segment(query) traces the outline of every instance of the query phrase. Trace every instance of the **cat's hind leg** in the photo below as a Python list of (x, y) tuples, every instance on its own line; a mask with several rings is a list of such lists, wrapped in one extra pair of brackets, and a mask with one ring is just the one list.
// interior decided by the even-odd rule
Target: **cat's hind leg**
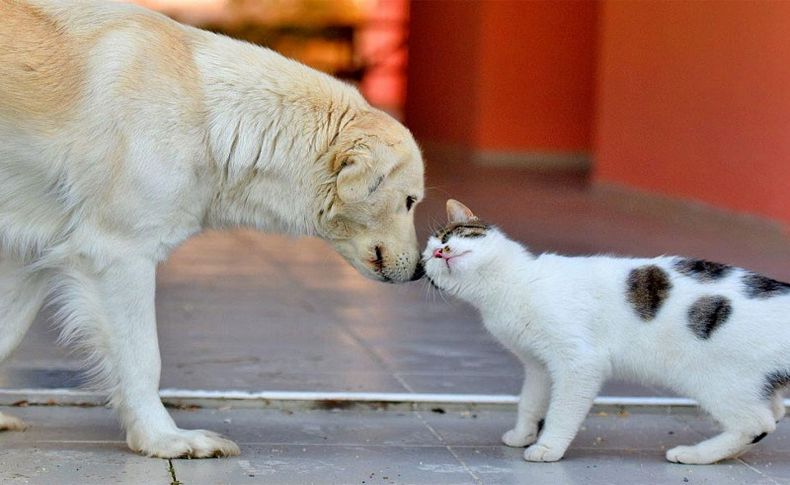
[(516, 426), (502, 435), (502, 440), (505, 445), (513, 447), (524, 447), (533, 443), (537, 440), (540, 429), (540, 421), (545, 415), (548, 406), (551, 384), (549, 375), (544, 365), (538, 361), (530, 358), (523, 359), (525, 366), (525, 378), (518, 405)]
[[(21, 265), (9, 259), (4, 259), (0, 255), (0, 361), (6, 359), (16, 348), (30, 327), (42, 304), (46, 294), (47, 279), (44, 273), (32, 273)], [(25, 429), (25, 423), (14, 416), (0, 413), (0, 431)]]
[(671, 462), (687, 464), (710, 464), (726, 459), (736, 457), (746, 451), (776, 429), (775, 412), (772, 400), (761, 400), (733, 399), (731, 395), (725, 398), (721, 395), (717, 402), (699, 403), (723, 426), (724, 430), (721, 434), (692, 446), (678, 446), (667, 451), (666, 458)]

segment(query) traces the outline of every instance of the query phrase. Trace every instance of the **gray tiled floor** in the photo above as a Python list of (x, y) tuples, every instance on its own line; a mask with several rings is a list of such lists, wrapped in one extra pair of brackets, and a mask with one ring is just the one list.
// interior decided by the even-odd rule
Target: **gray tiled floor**
[[(174, 476), (184, 485), (207, 484), (363, 484), (380, 483), (461, 484), (474, 483), (497, 484), (629, 484), (698, 483), (767, 484), (790, 483), (790, 475), (785, 464), (790, 456), (790, 424), (784, 424), (741, 460), (732, 460), (713, 466), (683, 466), (665, 462), (662, 455), (668, 447), (696, 442), (714, 432), (710, 422), (696, 415), (664, 412), (633, 413), (593, 412), (562, 461), (554, 464), (535, 464), (523, 462), (520, 450), (500, 446), (499, 436), (513, 424), (513, 409), (453, 412), (358, 410), (289, 412), (259, 409), (205, 409), (173, 412), (176, 422), (185, 427), (207, 427), (224, 433), (241, 444), (242, 456), (217, 460), (172, 460)], [(126, 450), (113, 417), (103, 408), (28, 407), (2, 410), (25, 418), (33, 426), (24, 433), (0, 433), (0, 476), (2, 483), (59, 484), (107, 483), (164, 485), (172, 482), (168, 460), (142, 458)]]

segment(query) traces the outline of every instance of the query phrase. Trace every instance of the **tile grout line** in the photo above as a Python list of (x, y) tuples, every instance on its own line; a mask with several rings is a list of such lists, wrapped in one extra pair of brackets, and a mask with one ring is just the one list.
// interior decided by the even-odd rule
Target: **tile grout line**
[(473, 471), (468, 465), (455, 451), (452, 447), (448, 445), (441, 434), (432, 426), (427, 422), (419, 411), (414, 411), (415, 414), (420, 421), (433, 435), (445, 448), (473, 479), (476, 483), (480, 484), (484, 483)]
[(380, 355), (367, 345), (363, 338), (342, 322), (340, 319), (331, 317), (329, 319), (333, 325), (349, 336), (354, 342), (362, 348), (364, 353), (368, 354), (378, 365), (398, 382), (407, 392), (412, 393), (415, 391), (402, 379), (395, 375), (395, 373), (386, 363), (381, 357)]
[(393, 370), (377, 352), (368, 345), (366, 341), (350, 328), (337, 319), (330, 318), (334, 325), (338, 327), (352, 338), (353, 341), (362, 348), (365, 353), (366, 353), (404, 388), (407, 392), (411, 393), (415, 392), (408, 383)]
[(764, 473), (750, 464), (744, 460), (740, 458), (736, 458), (736, 460), (744, 465), (748, 468), (756, 473), (761, 476), (767, 479), (773, 483), (777, 485), (782, 485), (772, 477)]
[(409, 392), (411, 393), (415, 393), (415, 391), (402, 376), (401, 373), (397, 372), (391, 371), (392, 375), (396, 380), (398, 382)]
[(167, 459), (168, 467), (167, 465), (168, 471), (168, 473), (170, 477), (170, 484), (168, 485), (184, 485), (183, 482), (179, 481), (176, 476), (175, 468), (173, 464), (172, 459)]

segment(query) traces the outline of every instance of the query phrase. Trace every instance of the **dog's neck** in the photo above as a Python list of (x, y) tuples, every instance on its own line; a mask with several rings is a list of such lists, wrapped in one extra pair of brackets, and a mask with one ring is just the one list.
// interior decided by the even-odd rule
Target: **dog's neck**
[[(196, 57), (206, 83), (205, 102), (207, 117), (209, 171), (212, 175), (212, 198), (206, 213), (205, 226), (222, 228), (243, 226), (298, 235), (319, 235), (318, 214), (334, 181), (331, 165), (324, 156), (350, 116), (344, 116), (367, 104), (355, 90), (330, 77), (267, 50), (216, 36), (213, 41), (223, 44), (221, 49), (202, 50), (207, 53)], [(224, 52), (223, 58), (210, 55), (217, 52)], [(297, 80), (287, 84), (284, 80)]]

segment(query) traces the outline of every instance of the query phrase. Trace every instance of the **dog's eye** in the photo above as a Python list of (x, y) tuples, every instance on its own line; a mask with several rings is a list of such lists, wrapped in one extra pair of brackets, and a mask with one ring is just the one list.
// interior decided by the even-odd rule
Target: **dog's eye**
[(407, 196), (406, 201), (406, 207), (408, 212), (412, 207), (414, 203), (416, 200), (416, 198), (412, 196)]

